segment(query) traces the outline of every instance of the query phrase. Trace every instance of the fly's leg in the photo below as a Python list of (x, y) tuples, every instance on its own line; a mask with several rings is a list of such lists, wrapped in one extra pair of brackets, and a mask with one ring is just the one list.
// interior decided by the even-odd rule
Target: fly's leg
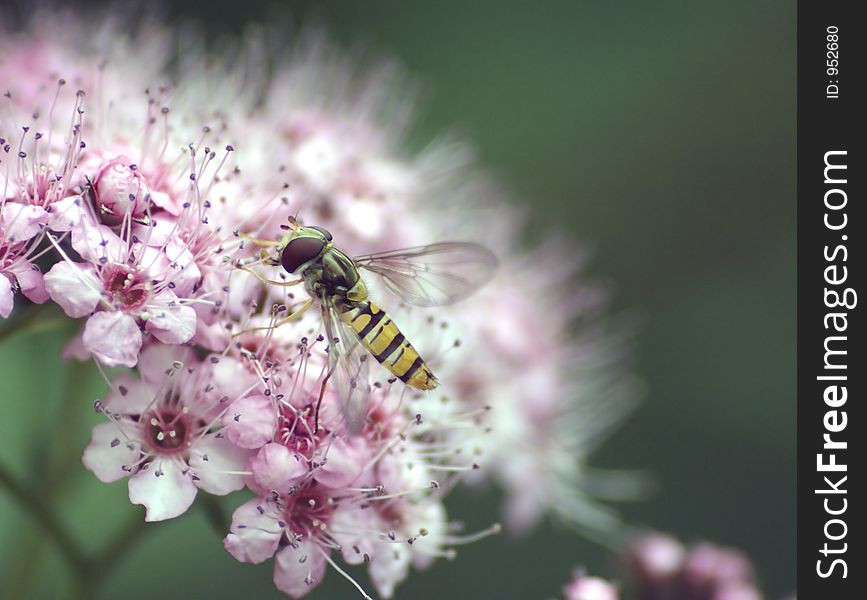
[(323, 379), (315, 409), (314, 432), (313, 430), (314, 436), (318, 431), (319, 417), (321, 405), (325, 391), (327, 382), (331, 376), (335, 368), (331, 367)]
[[(240, 233), (239, 236), (242, 240), (241, 244), (239, 245), (238, 250), (242, 249), (248, 241), (254, 245), (260, 247), (257, 260), (250, 264), (268, 264), (274, 266), (280, 265), (279, 256), (274, 255), (265, 248), (276, 248), (277, 253), (281, 252), (286, 242), (286, 238), (279, 241), (267, 240), (253, 237), (245, 233)], [(237, 268), (243, 268), (240, 264)]]
[(280, 245), (282, 241), (265, 240), (254, 237), (242, 232), (239, 236), (245, 239), (256, 245), (264, 247), (272, 247)]
[(288, 315), (267, 326), (248, 328), (240, 332), (233, 334), (232, 338), (255, 331), (268, 330), (272, 331), (285, 324), (301, 317), (313, 304), (313, 299), (311, 298), (305, 300), (301, 307)]
[[(334, 361), (330, 366), (321, 384), (319, 396), (315, 408), (314, 431), (314, 436), (318, 431), (320, 409), (326, 388), (327, 383), (337, 366), (337, 361)], [(335, 341), (332, 331), (329, 325), (326, 293), (323, 289), (318, 290), (320, 301), (320, 307), (322, 322), (325, 329), (325, 333), (329, 338), (329, 345)], [(333, 358), (333, 354), (329, 354), (329, 362)]]
[(278, 281), (265, 278), (256, 271), (245, 266), (236, 266), (237, 269), (247, 272), (263, 283), (270, 285), (274, 285), (282, 287), (288, 287), (297, 285), (303, 282), (303, 278), (299, 278), (294, 280), (284, 281)]

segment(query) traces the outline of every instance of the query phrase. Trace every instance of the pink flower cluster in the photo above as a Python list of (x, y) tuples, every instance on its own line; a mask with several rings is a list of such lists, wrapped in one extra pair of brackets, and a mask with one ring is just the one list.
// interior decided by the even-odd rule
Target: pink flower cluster
[[(67, 346), (65, 355), (113, 368), (108, 395), (94, 406), (106, 419), (95, 427), (82, 461), (104, 483), (127, 479), (130, 501), (144, 506), (148, 522), (183, 515), (200, 491), (221, 496), (246, 488), (255, 497), (237, 507), (223, 545), (235, 559), (256, 564), (274, 558), (274, 583), (290, 597), (302, 597), (322, 579), (328, 566), (345, 575), (338, 563), (364, 564), (380, 595), (388, 598), (413, 567), (426, 568), (436, 557), (452, 557), (455, 546), (499, 531), (499, 526), (463, 537), (446, 515), (442, 498), (460, 481), (498, 480), (507, 492), (506, 524), (525, 530), (549, 510), (597, 532), (616, 526), (616, 518), (583, 491), (585, 457), (630, 405), (631, 387), (619, 368), (623, 345), (602, 314), (603, 298), (596, 288), (575, 283), (575, 253), (559, 241), (531, 251), (522, 250), (520, 219), (493, 182), (473, 168), (465, 145), (446, 140), (413, 157), (401, 151), (411, 102), (399, 94), (404, 82), (391, 66), (359, 78), (355, 64), (316, 38), (301, 40), (287, 62), (274, 64), (271, 76), (192, 52), (175, 58), (166, 54), (175, 33), (154, 23), (139, 24), (128, 39), (115, 24), (87, 25), (71, 16), (53, 19), (44, 15), (30, 31), (0, 38), (0, 80), (10, 85), (0, 113), (0, 318), (10, 317), (20, 294), (36, 304), (51, 300), (70, 318), (82, 321), (80, 332)], [(263, 251), (255, 240), (278, 240), (288, 216), (331, 230), (336, 244), (351, 255), (462, 238), (486, 244), (502, 258), (502, 272), (483, 292), (458, 305), (426, 312), (405, 308), (377, 281), (368, 281), (372, 296), (386, 307), (444, 384), (430, 393), (412, 392), (375, 364), (364, 428), (352, 435), (344, 428), (334, 387), (327, 384), (328, 347), (317, 311), (277, 328), (274, 323), (306, 300), (302, 287), (274, 285), (290, 278), (280, 267), (248, 267)], [(568, 334), (576, 312), (589, 323), (577, 338)]]
[[(616, 585), (578, 570), (563, 589), (565, 600), (617, 600), (624, 598), (639, 600), (760, 600), (764, 598), (757, 585), (751, 562), (747, 556), (739, 550), (705, 542), (688, 547), (668, 534), (649, 533), (632, 540), (626, 547), (622, 557), (624, 583)], [(621, 586), (626, 592), (621, 594)]]
[(707, 543), (701, 543), (688, 548), (675, 539), (664, 534), (652, 534), (635, 540), (629, 547), (626, 557), (627, 566), (633, 579), (636, 596), (639, 600), (652, 600), (670, 598), (689, 600), (762, 600), (763, 597), (756, 584), (751, 563), (748, 557), (740, 551)]

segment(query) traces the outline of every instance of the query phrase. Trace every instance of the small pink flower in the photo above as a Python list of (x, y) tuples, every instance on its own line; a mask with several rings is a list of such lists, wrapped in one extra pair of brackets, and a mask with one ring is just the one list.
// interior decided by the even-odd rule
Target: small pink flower
[(237, 509), (233, 515), (231, 530), (224, 540), (225, 549), (240, 562), (260, 563), (277, 554), (274, 571), (274, 583), (280, 590), (294, 598), (300, 598), (321, 581), (325, 571), (325, 555), (331, 551), (321, 548), (320, 536), (327, 531), (334, 508), (334, 502), (329, 500), (332, 491), (312, 482), (284, 497), (277, 494), (268, 494), (249, 501)]
[(107, 366), (135, 366), (143, 340), (141, 328), (166, 344), (180, 344), (190, 340), (196, 331), (196, 312), (174, 293), (175, 274), (166, 255), (139, 243), (128, 243), (104, 225), (85, 226), (73, 235), (73, 245), (87, 263), (76, 263), (69, 260), (57, 262), (45, 276), (45, 285), (50, 296), (70, 317), (79, 318), (93, 314), (86, 324), (83, 338), (84, 348)]
[(109, 418), (109, 422), (96, 425), (93, 430), (92, 440), (84, 452), (83, 462), (102, 482), (110, 482), (129, 477), (129, 494), (131, 502), (146, 506), (146, 521), (158, 521), (172, 518), (184, 513), (194, 500), (198, 489), (217, 495), (224, 495), (244, 487), (245, 466), (249, 452), (237, 447), (226, 439), (212, 418), (213, 408), (198, 401), (202, 390), (197, 384), (196, 366), (183, 366), (177, 362), (159, 384), (123, 375), (115, 380), (113, 390), (99, 408)]
[[(305, 480), (311, 478), (325, 485), (337, 488), (348, 486), (360, 475), (368, 458), (361, 442), (349, 440), (328, 428), (323, 417), (318, 429), (315, 422), (315, 397), (312, 402), (300, 410), (285, 402), (279, 402), (273, 442), (265, 444), (250, 463), (253, 479), (261, 489), (285, 494)], [(336, 398), (330, 397), (330, 402), (336, 402)], [(264, 421), (264, 415), (257, 420)]]

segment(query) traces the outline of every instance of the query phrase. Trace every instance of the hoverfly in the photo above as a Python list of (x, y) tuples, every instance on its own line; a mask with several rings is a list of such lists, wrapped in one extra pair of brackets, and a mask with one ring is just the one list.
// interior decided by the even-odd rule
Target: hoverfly
[(494, 253), (476, 243), (446, 242), (352, 257), (334, 245), (332, 234), (320, 226), (301, 226), (291, 217), (289, 231), (279, 242), (253, 241), (260, 244), (274, 246), (275, 252), (265, 258), (264, 263), (280, 267), (301, 278), (281, 285), (303, 284), (310, 297), (300, 308), (279, 322), (286, 322), (299, 316), (314, 304), (318, 304), (328, 343), (328, 378), (334, 377), (342, 415), (350, 432), (358, 432), (364, 425), (370, 388), (367, 357), (372, 356), (405, 385), (420, 390), (429, 390), (438, 386), (438, 381), (428, 365), (386, 312), (369, 299), (367, 287), (359, 272), (363, 269), (380, 276), (388, 289), (404, 301), (415, 306), (430, 307), (447, 305), (467, 298), (491, 279), (498, 263)]

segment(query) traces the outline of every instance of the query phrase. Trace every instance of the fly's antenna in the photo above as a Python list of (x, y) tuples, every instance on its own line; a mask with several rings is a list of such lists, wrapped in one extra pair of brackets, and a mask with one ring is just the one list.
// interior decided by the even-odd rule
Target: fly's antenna
[(279, 227), (283, 230), (296, 230), (299, 226), (298, 219), (298, 215), (300, 212), (300, 208), (298, 213), (294, 216), (290, 215), (287, 219), (289, 225), (282, 225)]

